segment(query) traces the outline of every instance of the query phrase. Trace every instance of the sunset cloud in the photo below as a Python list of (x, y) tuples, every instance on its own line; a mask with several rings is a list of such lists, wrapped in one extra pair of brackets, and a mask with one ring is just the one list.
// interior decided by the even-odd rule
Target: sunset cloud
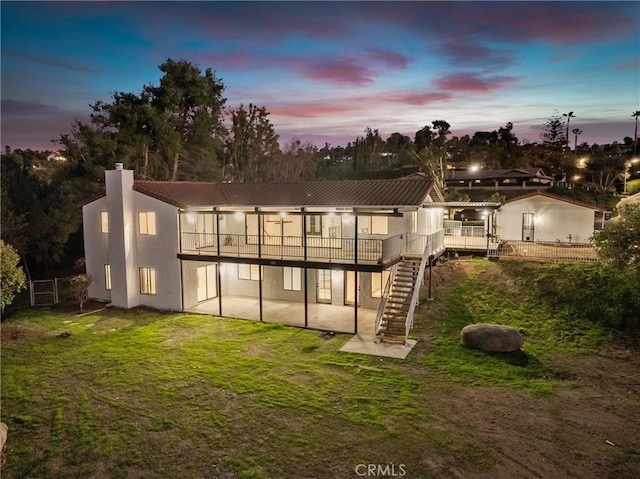
[[(139, 92), (144, 85), (157, 84), (162, 74), (157, 67), (168, 58), (183, 59), (214, 70), (224, 84), (228, 108), (250, 103), (266, 107), (282, 138), (308, 133), (310, 139), (352, 139), (369, 125), (389, 133), (396, 131), (412, 134), (433, 119), (446, 118), (453, 130), (494, 129), (510, 121), (529, 136), (556, 110), (577, 112), (576, 125), (584, 130), (584, 142), (605, 130), (619, 141), (629, 132), (615, 129), (629, 120), (630, 107), (640, 103), (638, 92), (640, 12), (635, 2), (388, 2), (1, 2), (3, 140), (15, 148), (44, 143), (68, 131), (74, 116), (88, 115), (90, 105), (98, 99), (109, 101), (114, 91)], [(597, 110), (598, 122), (588, 122), (588, 113)], [(526, 139), (538, 142), (539, 132)]]
[(505, 76), (494, 76), (486, 77), (473, 73), (456, 73), (437, 79), (435, 82), (436, 87), (441, 90), (460, 92), (491, 92), (502, 88), (519, 80), (519, 77)]

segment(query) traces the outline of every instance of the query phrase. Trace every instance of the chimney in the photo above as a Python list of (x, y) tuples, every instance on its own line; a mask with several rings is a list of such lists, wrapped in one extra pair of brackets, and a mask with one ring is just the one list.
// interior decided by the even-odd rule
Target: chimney
[(108, 244), (112, 286), (111, 293), (111, 301), (114, 306), (128, 309), (139, 305), (139, 294), (135, 240), (136, 230), (136, 217), (134, 204), (133, 179), (133, 171), (124, 169), (122, 163), (116, 163), (115, 170), (105, 170), (106, 193), (109, 222), (109, 239)]

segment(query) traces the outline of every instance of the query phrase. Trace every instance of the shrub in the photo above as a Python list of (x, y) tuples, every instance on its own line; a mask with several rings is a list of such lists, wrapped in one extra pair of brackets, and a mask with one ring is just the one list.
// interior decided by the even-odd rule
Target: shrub
[(533, 270), (535, 289), (540, 300), (553, 306), (607, 327), (622, 330), (631, 331), (640, 329), (640, 275), (629, 269), (620, 269), (610, 266), (597, 264), (581, 265), (558, 264), (560, 265), (550, 265)]

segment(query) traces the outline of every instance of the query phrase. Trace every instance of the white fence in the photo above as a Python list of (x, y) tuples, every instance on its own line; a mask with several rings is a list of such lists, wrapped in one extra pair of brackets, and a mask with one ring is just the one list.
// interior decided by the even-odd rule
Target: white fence
[(589, 243), (549, 242), (504, 241), (501, 241), (494, 253), (488, 256), (496, 256), (502, 259), (512, 259), (529, 260), (549, 262), (592, 262), (597, 260), (597, 253), (593, 244)]

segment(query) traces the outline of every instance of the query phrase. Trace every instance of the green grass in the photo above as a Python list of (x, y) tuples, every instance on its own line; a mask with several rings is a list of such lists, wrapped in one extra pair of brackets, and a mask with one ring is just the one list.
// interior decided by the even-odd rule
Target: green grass
[[(605, 342), (611, 339), (609, 331), (588, 321), (572, 317), (561, 311), (553, 310), (534, 298), (528, 285), (522, 283), (522, 263), (494, 263), (484, 261), (477, 262), (473, 273), (447, 297), (438, 297), (435, 302), (446, 312), (445, 316), (438, 324), (430, 351), (425, 360), (426, 364), (448, 374), (453, 381), (477, 385), (494, 385), (514, 387), (533, 394), (549, 394), (568, 374), (564, 371), (551, 367), (543, 358), (555, 355), (594, 352)], [(475, 323), (493, 323), (511, 326), (520, 330), (526, 339), (522, 351), (511, 353), (487, 353), (463, 347), (460, 340), (460, 332), (463, 327)]]
[(639, 192), (640, 190), (640, 179), (633, 179), (635, 180), (631, 180), (627, 181), (627, 192), (631, 195)]
[[(106, 310), (80, 317), (51, 309), (31, 309), (20, 312), (2, 324), (2, 415), (10, 430), (4, 478), (43, 477), (144, 477), (297, 478), (354, 477), (354, 467), (361, 463), (405, 463), (410, 477), (448, 477), (458, 472), (490, 470), (495, 458), (491, 447), (469, 436), (439, 427), (433, 419), (454, 384), (511, 387), (525, 394), (552, 394), (556, 385), (571, 378), (549, 365), (547, 357), (593, 351), (604, 337), (604, 331), (551, 313), (520, 296), (527, 290), (515, 283), (511, 290), (491, 280), (517, 275), (506, 266), (474, 261), (475, 273), (446, 296), (420, 306), (414, 334), (421, 340), (406, 361), (338, 352), (351, 335), (339, 335), (327, 341), (321, 333), (276, 325), (195, 315), (162, 313), (139, 309), (129, 311)], [(488, 354), (461, 347), (458, 334), (463, 325), (482, 320), (523, 327), (528, 337), (524, 353), (506, 355)], [(424, 468), (424, 457), (443, 457), (435, 469)]]

